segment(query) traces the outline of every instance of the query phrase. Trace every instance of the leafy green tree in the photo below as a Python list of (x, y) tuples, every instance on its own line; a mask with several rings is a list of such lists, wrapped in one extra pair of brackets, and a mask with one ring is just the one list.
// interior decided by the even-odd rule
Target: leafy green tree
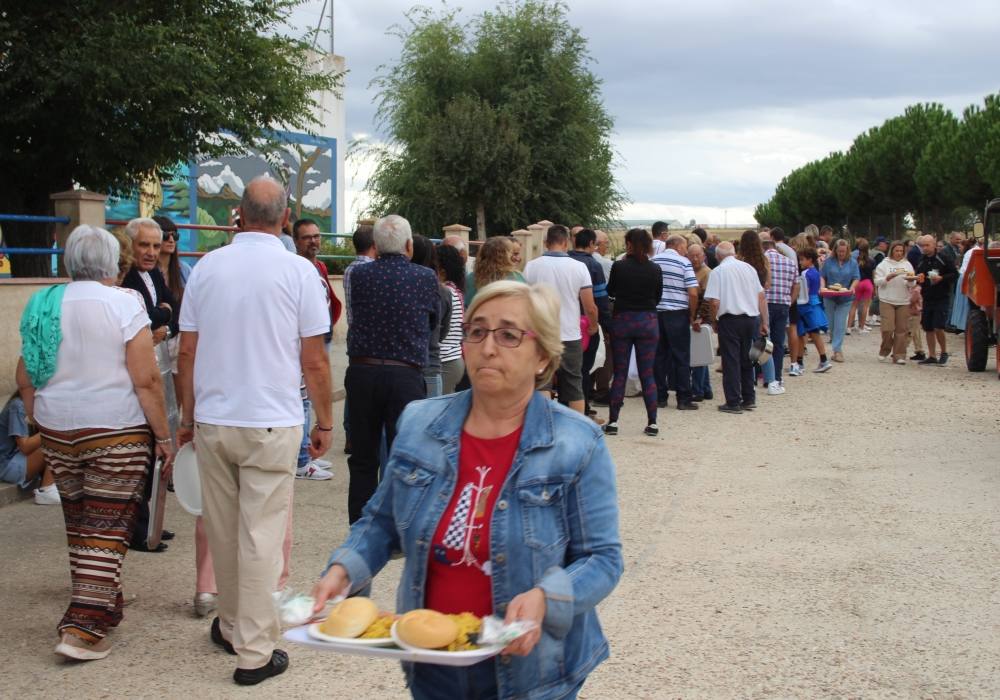
[(610, 171), (615, 156), (610, 143), (612, 123), (601, 102), (599, 80), (588, 70), (587, 40), (566, 20), (566, 5), (553, 0), (527, 0), (503, 5), (461, 26), (452, 12), (437, 15), (422, 7), (408, 12), (408, 26), (394, 28), (403, 46), (397, 63), (385, 68), (375, 82), (380, 90), (381, 124), (392, 139), (389, 147), (379, 151), (377, 168), (369, 184), (374, 212), (395, 211), (407, 217), (418, 230), (435, 231), (443, 224), (457, 222), (475, 225), (478, 233), (505, 231), (544, 218), (573, 223), (611, 219), (625, 200)]
[[(127, 191), (146, 178), (164, 176), (173, 165), (196, 153), (219, 155), (237, 150), (234, 142), (214, 136), (227, 131), (245, 143), (261, 142), (274, 125), (300, 130), (311, 129), (312, 93), (337, 87), (341, 76), (313, 71), (308, 43), (287, 35), (285, 20), (300, 0), (217, 0), (201, 3), (178, 0), (53, 0), (19, 4), (16, 10), (0, 10), (0, 178), (0, 212), (39, 213), (50, 211), (49, 193), (69, 189), (76, 183), (96, 191)], [(46, 245), (48, 234), (43, 227), (6, 225), (5, 235), (10, 244), (24, 246)], [(49, 260), (13, 256), (15, 274), (43, 274)]]

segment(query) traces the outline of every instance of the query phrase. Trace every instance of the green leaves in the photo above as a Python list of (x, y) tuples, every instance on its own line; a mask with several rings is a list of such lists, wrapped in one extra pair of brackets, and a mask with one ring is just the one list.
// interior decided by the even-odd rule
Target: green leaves
[(760, 224), (779, 224), (795, 232), (808, 223), (850, 224), (856, 229), (869, 229), (870, 234), (896, 232), (905, 215), (912, 215), (921, 228), (940, 231), (953, 226), (965, 226), (969, 208), (978, 209), (994, 193), (1000, 193), (1000, 95), (987, 96), (983, 107), (969, 106), (960, 120), (938, 103), (912, 105), (901, 114), (859, 135), (845, 154), (836, 153), (792, 171), (779, 185), (773, 198), (754, 212)]
[(381, 124), (391, 133), (392, 147), (382, 151), (370, 185), (375, 213), (395, 211), (409, 218), (417, 230), (436, 232), (443, 224), (459, 222), (474, 226), (477, 207), (485, 207), (488, 231), (507, 231), (544, 218), (573, 223), (606, 219), (615, 214), (624, 200), (612, 177), (611, 122), (600, 100), (600, 83), (587, 67), (586, 40), (567, 22), (565, 5), (545, 0), (504, 4), (462, 26), (452, 11), (437, 15), (418, 7), (406, 14), (407, 25), (391, 28), (403, 45), (397, 63), (384, 67), (374, 83), (380, 90)]

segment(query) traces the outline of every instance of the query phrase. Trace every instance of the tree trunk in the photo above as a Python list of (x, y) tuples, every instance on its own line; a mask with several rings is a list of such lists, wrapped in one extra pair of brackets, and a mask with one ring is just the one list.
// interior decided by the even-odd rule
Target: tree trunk
[(477, 203), (476, 214), (476, 240), (486, 240), (486, 215), (484, 202), (481, 200)]

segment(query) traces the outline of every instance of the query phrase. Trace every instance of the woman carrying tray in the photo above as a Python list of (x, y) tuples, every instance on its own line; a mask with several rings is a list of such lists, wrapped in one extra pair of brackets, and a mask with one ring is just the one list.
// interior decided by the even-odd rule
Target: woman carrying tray
[(608, 644), (599, 625), (594, 607), (613, 590), (622, 572), (614, 467), (596, 424), (538, 394), (558, 366), (561, 350), (557, 299), (546, 289), (504, 280), (480, 289), (466, 314), (463, 347), (472, 390), (410, 404), (403, 413), (383, 480), (343, 545), (332, 554), (327, 572), (313, 590), (317, 613), (332, 596), (363, 592), (397, 549), (407, 557), (397, 596), (398, 613), (424, 607), (447, 613), (468, 612), (536, 622), (538, 627), (510, 644), (501, 655), (468, 667), (404, 664), (413, 698), (496, 697), (575, 698), (590, 672), (608, 656)]

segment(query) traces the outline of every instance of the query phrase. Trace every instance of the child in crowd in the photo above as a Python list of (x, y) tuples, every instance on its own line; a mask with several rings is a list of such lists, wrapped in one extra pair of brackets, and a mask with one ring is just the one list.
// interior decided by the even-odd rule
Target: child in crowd
[[(799, 304), (799, 320), (797, 326), (797, 331), (802, 340), (799, 348), (804, 349), (807, 339), (812, 341), (820, 354), (820, 364), (813, 372), (822, 373), (827, 371), (833, 366), (826, 356), (826, 350), (822, 335), (828, 328), (828, 323), (819, 294), (821, 281), (819, 272), (816, 268), (818, 256), (816, 250), (809, 248), (799, 252), (799, 264), (803, 271), (801, 275), (800, 283), (808, 292), (808, 304)], [(801, 376), (803, 372), (803, 357), (801, 353), (792, 364), (789, 372), (789, 376)]]
[(40, 505), (59, 505), (61, 501), (50, 470), (46, 468), (41, 448), (41, 436), (37, 433), (31, 436), (24, 405), (19, 395), (15, 392), (0, 411), (0, 481), (18, 484), (20, 488), (27, 488), (41, 475), (41, 484), (34, 492), (34, 501)]

